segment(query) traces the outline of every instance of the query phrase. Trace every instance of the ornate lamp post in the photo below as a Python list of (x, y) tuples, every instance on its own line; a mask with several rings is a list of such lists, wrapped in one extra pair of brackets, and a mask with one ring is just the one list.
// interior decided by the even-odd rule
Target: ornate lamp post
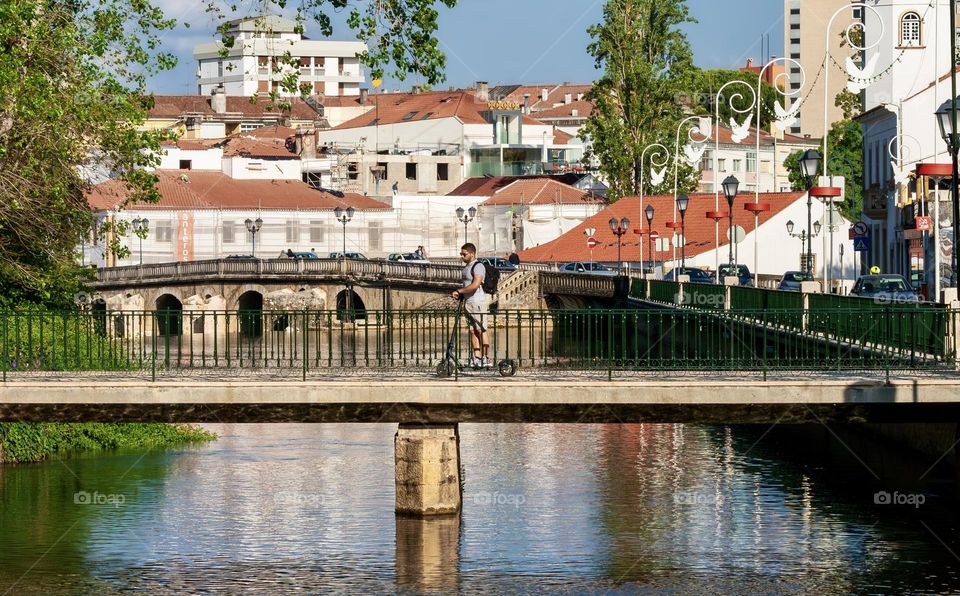
[(475, 217), (477, 212), (476, 208), (471, 206), (466, 212), (461, 206), (456, 209), (456, 215), (459, 221), (463, 223), (464, 227), (464, 243), (467, 243), (467, 226)]
[[(669, 160), (669, 150), (663, 145), (659, 143), (655, 143), (645, 147), (641, 154), (640, 161), (639, 184), (639, 198), (638, 205), (642, 206), (645, 196), (644, 163), (646, 159), (648, 151), (653, 150), (649, 158), (649, 163), (651, 167), (651, 172), (652, 182), (654, 186), (662, 184), (664, 179)], [(649, 224), (646, 231), (642, 230), (643, 212), (641, 212), (640, 223), (641, 227), (638, 231), (639, 239), (638, 243), (639, 247), (641, 268), (643, 266), (643, 246), (642, 237), (650, 232)], [(655, 167), (661, 168), (659, 172), (652, 169)]]
[[(960, 227), (960, 197), (958, 197), (958, 187), (960, 183), (958, 179), (958, 153), (960, 153), (960, 136), (957, 125), (957, 102), (952, 98), (941, 105), (936, 114), (942, 136), (946, 143), (951, 157), (952, 170), (951, 181), (954, 240), (951, 261), (951, 285), (957, 288), (957, 265), (958, 261), (956, 241), (958, 236), (957, 232)], [(955, 21), (955, 0), (951, 0), (951, 27)], [(956, 75), (954, 70), (952, 77), (952, 93), (956, 98)], [(955, 55), (955, 38), (951, 35), (951, 45)], [(939, 242), (936, 237), (933, 242)], [(939, 250), (938, 246), (935, 250)]]
[[(715, 221), (715, 238), (716, 248), (715, 253), (716, 283), (720, 284), (719, 267), (720, 263), (719, 250), (719, 221), (727, 216), (720, 209), (719, 197), (722, 184), (718, 181), (720, 174), (719, 170), (720, 128), (720, 109), (724, 92), (730, 86), (738, 85), (745, 86), (750, 93), (750, 105), (744, 108), (738, 108), (735, 102), (743, 100), (745, 96), (740, 92), (731, 93), (728, 99), (728, 105), (731, 112), (739, 115), (750, 114), (743, 123), (738, 125), (732, 132), (731, 141), (738, 144), (749, 134), (750, 126), (753, 119), (753, 111), (758, 105), (759, 92), (743, 80), (732, 80), (720, 87), (715, 104), (715, 119), (718, 124), (715, 131), (715, 147), (713, 157), (713, 173), (715, 197), (715, 204), (714, 211), (707, 212), (707, 218)], [(758, 90), (761, 83), (762, 79), (758, 79)], [(756, 127), (759, 129), (759, 119)], [(759, 133), (756, 137), (759, 141)], [(732, 213), (732, 203), (730, 209)]]
[(652, 223), (654, 215), (654, 207), (648, 203), (644, 211), (648, 226), (648, 239), (651, 261), (652, 265), (651, 268), (655, 267), (655, 261), (653, 247), (653, 238), (652, 231), (653, 233)]
[(139, 263), (142, 267), (143, 261), (142, 245), (143, 239), (147, 236), (149, 229), (149, 222), (147, 218), (140, 218), (138, 217), (131, 221), (135, 233), (139, 240)]
[(686, 194), (682, 194), (677, 197), (677, 207), (679, 211), (681, 219), (681, 237), (682, 241), (681, 248), (681, 269), (685, 268), (685, 247), (686, 243), (685, 230), (685, 215), (689, 202), (689, 198)]
[[(820, 169), (821, 155), (816, 149), (809, 149), (802, 154), (800, 158), (800, 165), (801, 173), (807, 182), (808, 190), (807, 209), (808, 221), (807, 230), (813, 230), (812, 219), (812, 200), (814, 185), (814, 179)], [(808, 274), (813, 275), (812, 266), (812, 235), (807, 234), (806, 265), (806, 270)]]
[(355, 211), (353, 207), (349, 207), (345, 210), (338, 206), (334, 211), (335, 218), (342, 224), (342, 249), (341, 258), (346, 260), (346, 248), (345, 231), (347, 223), (351, 221), (354, 215)]
[[(735, 176), (731, 175), (726, 178), (722, 183), (723, 191), (728, 204), (728, 217), (729, 224), (728, 228), (729, 248), (729, 261), (732, 265), (734, 262), (733, 248), (735, 240), (734, 236), (733, 219), (733, 203), (737, 196), (740, 182)], [(717, 271), (717, 278), (719, 281), (719, 271)]]
[(628, 218), (624, 217), (618, 222), (615, 218), (611, 218), (608, 223), (613, 234), (617, 236), (618, 240), (618, 263), (622, 266), (621, 256), (622, 236), (628, 233), (630, 222)]
[(252, 220), (248, 217), (245, 221), (246, 228), (251, 235), (252, 245), (252, 256), (256, 257), (256, 235), (262, 227), (263, 221), (259, 216), (256, 220)]
[[(813, 224), (813, 233), (808, 233), (808, 230), (803, 230), (799, 233), (794, 233), (795, 223), (791, 220), (786, 223), (787, 232), (790, 237), (800, 238), (802, 248), (806, 243), (808, 246), (811, 239), (818, 236), (821, 229), (821, 224), (817, 222)], [(804, 272), (812, 278), (812, 272), (810, 256), (808, 251), (806, 262), (804, 269)]]

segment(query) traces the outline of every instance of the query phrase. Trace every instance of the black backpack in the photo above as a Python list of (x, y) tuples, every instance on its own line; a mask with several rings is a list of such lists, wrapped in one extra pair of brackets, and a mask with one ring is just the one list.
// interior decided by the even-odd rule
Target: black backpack
[(497, 291), (500, 275), (500, 271), (486, 261), (481, 261), (476, 264), (481, 264), (484, 266), (485, 272), (484, 278), (481, 287), (484, 293), (490, 296), (494, 295)]

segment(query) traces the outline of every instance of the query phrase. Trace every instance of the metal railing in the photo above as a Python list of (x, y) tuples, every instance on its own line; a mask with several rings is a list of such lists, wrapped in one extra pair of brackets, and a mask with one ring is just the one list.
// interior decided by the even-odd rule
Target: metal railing
[[(292, 311), (95, 311), (59, 313), (11, 312), (0, 314), (0, 348), (4, 380), (25, 372), (74, 372), (111, 371), (123, 375), (157, 378), (158, 374), (209, 371), (261, 373), (282, 371), (306, 378), (313, 373), (342, 374), (360, 370), (431, 371), (443, 358), (451, 331), (456, 333), (455, 346), (461, 362), (470, 359), (467, 322), (450, 310), (410, 311), (356, 310)], [(784, 310), (725, 311), (684, 309), (506, 310), (487, 315), (493, 361), (513, 360), (522, 368), (549, 371), (701, 371), (885, 371), (955, 370), (956, 350), (942, 348), (945, 337), (956, 338), (958, 311), (942, 311), (932, 319), (923, 311), (843, 311), (846, 323), (838, 324), (835, 313), (805, 313)]]

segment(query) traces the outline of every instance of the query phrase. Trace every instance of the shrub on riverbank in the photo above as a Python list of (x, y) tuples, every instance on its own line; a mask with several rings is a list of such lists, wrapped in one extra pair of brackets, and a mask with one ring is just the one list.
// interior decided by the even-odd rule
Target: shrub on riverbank
[(159, 448), (188, 443), (198, 443), (214, 440), (216, 435), (193, 425), (154, 423), (109, 424), (104, 423), (0, 423), (0, 463), (36, 462), (48, 458), (53, 454), (74, 450), (99, 450), (123, 448)]

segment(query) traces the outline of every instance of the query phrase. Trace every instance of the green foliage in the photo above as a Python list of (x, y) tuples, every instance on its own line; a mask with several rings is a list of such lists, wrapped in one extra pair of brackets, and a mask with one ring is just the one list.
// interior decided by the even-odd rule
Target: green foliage
[(149, 423), (114, 424), (110, 423), (0, 423), (0, 463), (36, 462), (47, 458), (54, 454), (75, 450), (98, 450), (128, 448), (157, 448), (187, 443), (196, 443), (214, 440), (217, 436), (194, 425)]
[[(698, 113), (711, 116), (715, 114), (714, 102), (719, 100), (721, 124), (729, 127), (731, 117), (740, 123), (748, 116), (741, 112), (748, 108), (753, 102), (757, 87), (757, 76), (750, 73), (727, 69), (713, 69), (711, 70), (696, 70), (692, 77), (691, 99), (694, 100), (693, 109)], [(760, 118), (761, 128), (768, 129), (775, 116), (773, 105), (779, 98), (777, 91), (769, 84), (763, 81), (760, 88), (762, 107)], [(751, 86), (735, 84), (725, 88), (722, 99), (715, 96), (723, 86), (731, 81), (742, 81)], [(740, 112), (735, 113), (730, 103)], [(755, 109), (748, 112), (755, 116)], [(757, 126), (754, 118), (753, 126)]]
[[(680, 26), (694, 21), (684, 0), (608, 0), (603, 10), (604, 22), (587, 29), (593, 40), (587, 50), (603, 73), (587, 96), (596, 105), (583, 130), (590, 141), (589, 156), (598, 159), (611, 201), (639, 192), (639, 162), (643, 148), (658, 141), (672, 150), (667, 170), (672, 172), (676, 129), (684, 114), (680, 98), (688, 93), (694, 70), (690, 46)], [(681, 161), (679, 187), (686, 192), (697, 186), (697, 171)], [(672, 175), (664, 185), (672, 187)], [(648, 189), (655, 193), (661, 189)]]
[[(329, 11), (349, 10), (346, 23), (357, 39), (366, 43), (369, 49), (359, 56), (361, 63), (369, 67), (372, 79), (382, 79), (386, 74), (403, 81), (410, 74), (422, 76), (430, 86), (445, 81), (446, 56), (440, 49), (435, 33), (438, 27), (438, 3), (452, 9), (459, 0), (383, 0), (355, 5), (347, 0), (303, 0), (296, 4), (294, 17), (297, 32), (303, 33), (307, 20), (315, 22), (324, 36), (332, 36), (334, 30)], [(205, 0), (206, 9), (220, 21), (218, 29), (222, 45), (221, 54), (225, 56), (236, 41), (231, 32), (231, 21), (245, 14), (248, 7), (233, 3), (225, 8), (217, 0)], [(299, 60), (288, 52), (277, 60), (277, 64), (290, 66), (288, 73), (278, 79), (279, 87), (289, 93), (299, 93), (305, 96), (311, 93), (310, 85), (299, 81)], [(264, 0), (262, 14), (268, 14), (271, 7), (276, 7), (281, 11), (287, 7), (287, 0)], [(271, 91), (271, 96), (280, 109), (288, 109), (290, 103), (280, 100), (278, 92)], [(269, 33), (267, 22), (260, 21), (264, 31)]]
[(7, 303), (25, 301), (67, 306), (86, 273), (76, 263), (76, 250), (94, 223), (84, 195), (91, 175), (111, 175), (126, 181), (134, 200), (156, 200), (155, 178), (144, 169), (156, 163), (156, 152), (165, 133), (138, 131), (153, 100), (145, 93), (146, 77), (175, 65), (174, 56), (159, 50), (161, 32), (174, 26), (149, 0), (70, 0), (20, 0), (0, 3), (0, 162), (0, 285)]
[[(863, 167), (862, 162), (863, 143), (862, 130), (858, 122), (851, 120), (842, 120), (835, 123), (829, 131), (827, 140), (829, 173), (834, 176), (843, 176), (845, 180), (845, 202), (839, 205), (839, 210), (844, 217), (850, 220), (858, 220), (862, 212)], [(806, 183), (800, 171), (799, 160), (802, 151), (795, 151), (785, 161), (785, 166), (789, 173), (789, 179), (793, 190), (806, 190)]]
[(37, 369), (51, 371), (84, 370), (128, 370), (137, 365), (138, 354), (130, 353), (124, 340), (115, 336), (108, 337), (106, 314), (98, 315), (89, 311), (83, 312), (50, 312), (38, 306), (29, 306), (13, 311), (0, 311), (0, 357), (6, 370), (19, 371)]

